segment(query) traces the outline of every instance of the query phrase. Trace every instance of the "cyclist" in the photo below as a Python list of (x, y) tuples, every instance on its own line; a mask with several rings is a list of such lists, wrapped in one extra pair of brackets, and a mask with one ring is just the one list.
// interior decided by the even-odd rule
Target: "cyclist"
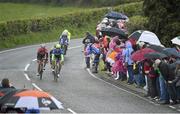
[[(63, 52), (61, 48), (61, 45), (60, 44), (56, 44), (56, 48), (53, 50), (52, 55), (52, 67), (54, 72), (55, 66), (55, 61), (58, 60), (60, 64), (61, 65), (62, 65), (64, 61), (64, 57)], [(58, 74), (58, 78), (60, 75), (61, 74)], [(60, 69), (59, 68), (59, 70), (60, 70)]]
[(56, 48), (56, 44), (53, 44), (55, 45), (51, 48), (49, 53), (50, 57), (50, 63), (52, 69), (52, 53), (55, 48)]
[(64, 30), (62, 33), (61, 37), (60, 35), (59, 44), (60, 44), (62, 49), (63, 49), (64, 53), (64, 55), (66, 55), (66, 51), (67, 51), (70, 40), (71, 34), (71, 33), (67, 31), (69, 30)]
[[(38, 67), (37, 72), (38, 70), (37, 75), (38, 77), (39, 75), (40, 69), (40, 65), (42, 61), (44, 64), (43, 68), (44, 66), (45, 68), (45, 66), (48, 61), (48, 50), (46, 48), (45, 44), (41, 44), (40, 47), (39, 49), (38, 47), (37, 55), (37, 59)], [(45, 70), (44, 67), (43, 69)]]
[(66, 29), (62, 32), (62, 34), (66, 34), (68, 38), (69, 42), (70, 42), (71, 37), (71, 33)]

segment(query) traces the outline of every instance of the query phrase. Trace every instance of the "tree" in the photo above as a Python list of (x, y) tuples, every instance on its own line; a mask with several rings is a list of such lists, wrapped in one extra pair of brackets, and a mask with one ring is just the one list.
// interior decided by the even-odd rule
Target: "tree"
[(180, 0), (144, 0), (143, 9), (144, 7), (144, 14), (149, 17), (148, 26), (149, 30), (155, 32), (160, 39), (163, 44), (170, 45), (171, 43), (170, 41), (172, 38), (180, 35)]

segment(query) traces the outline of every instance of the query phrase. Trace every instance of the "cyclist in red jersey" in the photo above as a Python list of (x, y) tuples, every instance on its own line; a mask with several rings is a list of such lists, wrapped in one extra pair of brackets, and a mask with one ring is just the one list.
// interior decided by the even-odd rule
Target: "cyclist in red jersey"
[[(45, 44), (41, 44), (40, 48), (38, 48), (37, 55), (37, 59), (38, 67), (37, 72), (38, 70), (37, 75), (38, 77), (39, 75), (40, 67), (40, 63), (43, 62), (44, 62), (44, 66), (45, 68), (45, 66), (48, 61), (48, 50), (46, 48)], [(46, 69), (44, 69), (44, 70), (45, 70)]]

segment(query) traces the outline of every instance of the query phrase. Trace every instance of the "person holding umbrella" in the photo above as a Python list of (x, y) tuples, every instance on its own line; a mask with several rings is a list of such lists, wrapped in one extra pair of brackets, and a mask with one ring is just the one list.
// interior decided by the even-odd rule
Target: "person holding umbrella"
[(128, 84), (133, 84), (134, 82), (133, 66), (133, 62), (132, 57), (131, 57), (134, 50), (133, 51), (132, 44), (131, 45), (130, 41), (126, 41), (125, 46), (124, 57), (125, 55), (125, 65), (127, 69), (129, 76), (128, 80)]
[(2, 78), (1, 85), (0, 89), (5, 88), (14, 88), (15, 89), (14, 85), (13, 87), (12, 84), (11, 85), (8, 78), (4, 78), (3, 80)]
[(92, 35), (87, 31), (86, 33), (86, 37), (84, 38), (82, 42), (84, 45), (84, 52), (86, 64), (86, 68), (90, 68), (90, 57), (86, 52), (86, 47), (90, 44), (96, 43), (95, 42), (95, 37)]
[[(175, 84), (171, 82), (175, 79), (175, 72), (174, 74), (175, 69), (173, 69), (172, 64), (167, 63), (159, 59), (157, 59), (156, 58), (155, 63), (159, 69), (159, 70), (161, 73), (165, 81), (168, 91), (168, 93), (173, 102), (172, 101), (171, 105), (177, 104), (177, 98)], [(169, 99), (168, 98), (166, 102), (169, 103)]]
[(175, 79), (171, 82), (174, 83), (176, 86), (177, 94), (177, 98), (180, 103), (180, 62), (179, 60), (177, 65), (176, 63), (175, 77)]

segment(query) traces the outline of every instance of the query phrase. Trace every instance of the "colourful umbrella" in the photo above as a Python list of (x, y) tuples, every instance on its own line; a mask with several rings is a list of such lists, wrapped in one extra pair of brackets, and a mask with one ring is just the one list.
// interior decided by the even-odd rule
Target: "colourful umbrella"
[(3, 97), (2, 97), (0, 102), (1, 108), (3, 107), (16, 109), (20, 108), (33, 109), (38, 109), (43, 110), (43, 109), (47, 110), (56, 109), (63, 109), (62, 103), (60, 102), (55, 98), (51, 95), (45, 92), (36, 90), (30, 90), (25, 89), (21, 90), (17, 90), (10, 93)]
[(148, 53), (143, 56), (147, 59), (159, 59), (166, 58), (168, 56), (162, 53), (156, 52), (150, 52), (152, 53)]
[(143, 48), (145, 49), (141, 49), (133, 53), (132, 56), (131, 56), (133, 61), (142, 61), (146, 59), (144, 56), (146, 54), (151, 52), (155, 52), (155, 51), (149, 48)]

